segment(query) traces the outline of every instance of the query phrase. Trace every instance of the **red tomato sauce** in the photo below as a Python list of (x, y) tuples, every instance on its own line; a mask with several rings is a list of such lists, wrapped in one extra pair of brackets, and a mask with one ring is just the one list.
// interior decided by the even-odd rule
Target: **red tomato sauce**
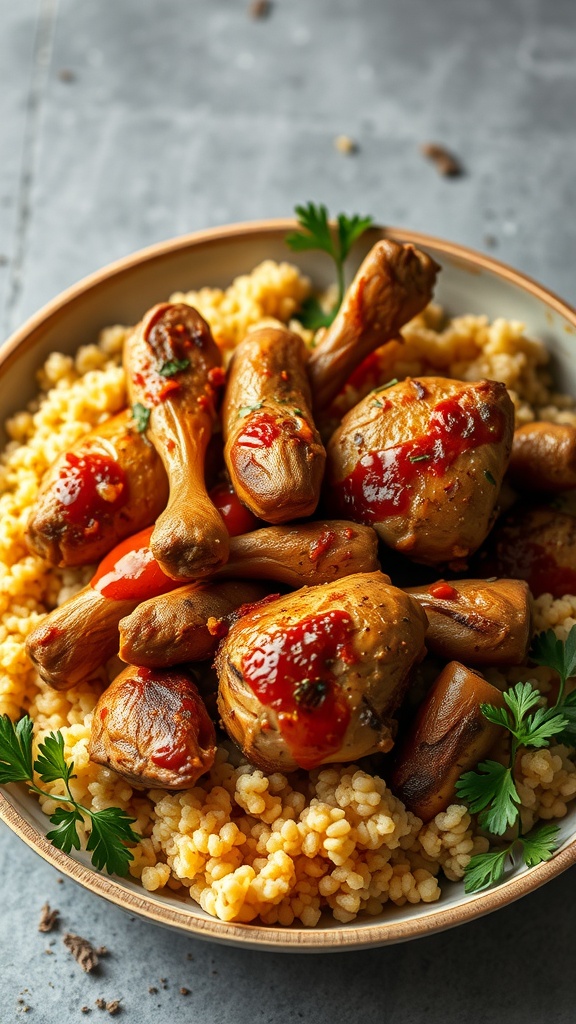
[(431, 413), (428, 430), (426, 434), (383, 450), (370, 452), (363, 456), (348, 477), (333, 487), (340, 511), (348, 518), (370, 523), (406, 512), (410, 506), (413, 484), (423, 473), (438, 477), (443, 476), (462, 453), (484, 444), (497, 442), (503, 437), (504, 417), (499, 409), (487, 405), (469, 406), (453, 396), (438, 403)]
[(99, 517), (114, 515), (129, 499), (129, 488), (125, 473), (121, 467), (115, 460), (100, 453), (88, 453), (80, 455), (70, 451), (66, 456), (54, 486), (54, 493), (62, 507), (63, 513), (68, 521), (90, 534), (97, 532), (99, 528), (98, 521)]
[(227, 530), (230, 536), (238, 536), (253, 531), (263, 524), (253, 513), (242, 504), (231, 484), (223, 483), (215, 486), (209, 493), (210, 500), (215, 505), (223, 519)]
[(117, 601), (132, 600), (142, 601), (168, 592), (182, 585), (182, 581), (175, 580), (165, 574), (155, 559), (149, 546), (153, 526), (134, 535), (115, 547), (101, 562), (96, 573), (89, 584), (108, 599)]
[(311, 769), (340, 749), (350, 718), (350, 710), (343, 692), (331, 667), (336, 658), (353, 664), (355, 657), (351, 644), (354, 625), (349, 614), (339, 609), (318, 614), (280, 632), (260, 635), (253, 649), (242, 661), (242, 671), (246, 681), (261, 703), (277, 711), (280, 730), (295, 760), (302, 768)]
[(282, 430), (277, 418), (269, 413), (261, 412), (251, 416), (235, 440), (234, 445), (252, 448), (270, 448), (273, 444), (282, 434)]
[(440, 581), (429, 585), (428, 590), (430, 594), (440, 600), (457, 600), (460, 596), (458, 590), (444, 581)]

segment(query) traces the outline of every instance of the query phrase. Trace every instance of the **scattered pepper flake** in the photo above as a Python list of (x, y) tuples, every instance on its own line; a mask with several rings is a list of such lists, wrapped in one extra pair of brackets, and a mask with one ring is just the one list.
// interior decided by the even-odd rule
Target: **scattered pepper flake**
[(97, 1008), (102, 1009), (106, 1009), (106, 1002), (103, 998), (99, 998), (95, 1000), (95, 1004)]
[(113, 1016), (119, 1013), (121, 1010), (120, 1000), (117, 999), (107, 1002), (105, 1007), (109, 1014), (109, 1015)]
[(334, 148), (340, 153), (344, 155), (353, 155), (357, 153), (359, 148), (357, 142), (346, 134), (340, 134), (334, 138)]
[(190, 994), (190, 990), (184, 986), (180, 988), (180, 994), (184, 996), (188, 995)]
[(51, 909), (49, 903), (45, 903), (42, 908), (40, 918), (38, 925), (38, 931), (45, 933), (51, 932), (58, 925), (59, 911), (58, 909)]
[(255, 20), (261, 20), (266, 18), (270, 15), (272, 8), (271, 0), (254, 0), (248, 7), (248, 12), (251, 18)]
[(98, 966), (99, 960), (98, 954), (96, 950), (90, 942), (80, 936), (70, 933), (66, 933), (63, 937), (63, 943), (75, 958), (77, 962), (84, 972), (90, 973)]
[(423, 156), (434, 164), (439, 173), (443, 176), (448, 177), (456, 177), (464, 175), (464, 169), (460, 160), (442, 144), (431, 142), (421, 144), (420, 150)]

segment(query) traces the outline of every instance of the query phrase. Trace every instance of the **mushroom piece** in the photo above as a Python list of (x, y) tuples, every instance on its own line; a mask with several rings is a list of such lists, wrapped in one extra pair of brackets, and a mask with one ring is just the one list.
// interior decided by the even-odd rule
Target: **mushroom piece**
[(224, 727), (252, 763), (266, 771), (290, 771), (338, 761), (351, 761), (371, 753), (390, 751), (396, 726), (392, 717), (404, 694), (412, 667), (424, 655), (425, 614), (414, 600), (390, 584), (387, 576), (377, 572), (350, 576), (346, 580), (300, 590), (255, 609), (233, 625), (221, 645), (215, 662), (219, 679), (218, 707)]
[(417, 249), (410, 243), (404, 245), (389, 239), (383, 239), (375, 244), (361, 265), (345, 296), (337, 316), (311, 353), (309, 367), (315, 411), (322, 412), (344, 385), (352, 373), (367, 355), (390, 340), (397, 338), (400, 327), (422, 311), (431, 299), (436, 276), (440, 268), (431, 257)]
[(225, 444), (225, 459), (232, 484), (240, 500), (257, 516), (270, 523), (282, 523), (312, 515), (318, 505), (326, 455), (312, 417), (310, 386), (306, 375), (307, 349), (301, 337), (286, 329), (263, 328), (248, 334), (236, 349), (232, 357), (222, 411), (222, 421)]
[(154, 556), (167, 574), (179, 580), (193, 579), (209, 574), (228, 558), (228, 534), (222, 519), (207, 495), (204, 471), (205, 456), (215, 422), (217, 389), (224, 379), (220, 352), (213, 339), (208, 325), (196, 310), (184, 303), (158, 305), (151, 309), (126, 341), (125, 358), (130, 400), (149, 421), (148, 434), (164, 463), (168, 476), (170, 491), (167, 507), (157, 520), (151, 541)]
[(503, 730), (482, 715), (481, 705), (487, 703), (500, 707), (505, 706), (502, 692), (490, 684), (479, 674), (453, 660), (444, 668), (429, 691), (406, 735), (397, 756), (390, 782), (393, 791), (413, 813), (426, 822), (445, 809), (455, 797), (457, 781), (462, 773), (472, 768), (488, 754)]
[(474, 561), (474, 569), (481, 575), (506, 576), (526, 580), (533, 596), (537, 597), (544, 593), (549, 593), (556, 599), (576, 592), (576, 517), (546, 506), (514, 509), (499, 521)]
[(533, 491), (535, 484), (540, 491), (556, 493), (576, 488), (576, 427), (570, 425), (545, 422), (533, 422), (516, 429), (514, 436), (508, 474), (514, 486), (522, 490)]
[(243, 605), (258, 602), (266, 596), (268, 589), (261, 584), (238, 581), (220, 583), (181, 587), (167, 594), (144, 601), (129, 615), (120, 621), (120, 658), (129, 664), (153, 667), (166, 667), (185, 662), (198, 661), (209, 658), (215, 653), (220, 637), (209, 629), (210, 619), (221, 620)]
[(515, 579), (439, 581), (427, 586), (406, 588), (406, 592), (416, 599), (424, 609), (429, 621), (425, 644), (430, 651), (446, 660), (466, 660), (468, 664), (502, 666), (522, 664), (528, 650), (531, 634), (531, 602), (528, 586), (524, 581)]
[(77, 566), (90, 564), (99, 560), (121, 540), (152, 524), (165, 507), (168, 496), (168, 484), (165, 470), (156, 451), (137, 429), (131, 412), (126, 410), (101, 424), (78, 440), (72, 447), (57, 458), (44, 478), (28, 524), (26, 538), (29, 548), (55, 566)]
[(159, 670), (130, 666), (117, 676), (101, 696), (94, 711), (89, 746), (89, 755), (92, 761), (110, 768), (138, 787), (159, 787), (169, 789), (192, 788), (198, 778), (212, 767), (216, 750), (216, 740), (214, 727), (190, 674), (180, 670)]
[(493, 522), (499, 491), (508, 461), (513, 433), (514, 408), (504, 385), (493, 381), (466, 383), (448, 379), (431, 377), (406, 380), (367, 396), (346, 415), (328, 445), (327, 498), (340, 514), (359, 522), (372, 524), (384, 543), (417, 561), (433, 566), (446, 563), (460, 570), (485, 538)]

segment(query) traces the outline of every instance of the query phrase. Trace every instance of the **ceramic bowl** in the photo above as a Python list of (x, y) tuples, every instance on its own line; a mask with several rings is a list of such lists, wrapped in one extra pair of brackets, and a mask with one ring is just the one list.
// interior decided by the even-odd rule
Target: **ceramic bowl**
[[(207, 286), (226, 286), (234, 276), (248, 271), (263, 259), (295, 260), (320, 288), (329, 284), (333, 276), (329, 259), (321, 254), (306, 252), (295, 257), (284, 244), (285, 233), (294, 227), (293, 221), (277, 220), (230, 226), (186, 236), (145, 249), (97, 272), (61, 294), (21, 327), (0, 350), (0, 422), (25, 404), (34, 394), (34, 374), (52, 350), (72, 353), (78, 346), (95, 339), (100, 329), (113, 323), (135, 323), (146, 309), (176, 291)], [(544, 884), (576, 861), (576, 807), (561, 823), (559, 850), (550, 861), (531, 869), (513, 868), (498, 888), (467, 896), (461, 883), (445, 883), (439, 903), (400, 907), (391, 906), (378, 918), (358, 919), (346, 925), (327, 920), (314, 929), (270, 927), (225, 923), (208, 916), (197, 906), (168, 893), (150, 894), (134, 881), (112, 878), (93, 869), (86, 854), (67, 856), (45, 840), (48, 821), (24, 786), (8, 786), (0, 794), (0, 817), (20, 838), (65, 875), (134, 915), (210, 940), (278, 951), (325, 951), (368, 947), (412, 939), (463, 923), (501, 907)], [(576, 311), (535, 282), (491, 258), (442, 240), (407, 231), (372, 229), (355, 248), (348, 267), (352, 273), (373, 243), (382, 235), (412, 242), (428, 251), (442, 267), (435, 298), (452, 314), (472, 313), (523, 320), (529, 333), (544, 340), (552, 354), (554, 371), (562, 383), (562, 389), (576, 395)]]

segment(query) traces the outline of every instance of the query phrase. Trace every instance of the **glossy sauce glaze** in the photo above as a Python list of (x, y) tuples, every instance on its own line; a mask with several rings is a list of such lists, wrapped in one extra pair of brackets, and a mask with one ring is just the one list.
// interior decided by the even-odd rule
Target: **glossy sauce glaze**
[(263, 524), (254, 514), (241, 503), (231, 484), (227, 483), (221, 483), (212, 488), (209, 493), (210, 500), (215, 505), (223, 519), (227, 530), (230, 536), (238, 536), (253, 531)]
[(152, 597), (159, 596), (182, 585), (181, 581), (175, 580), (165, 574), (161, 569), (153, 555), (149, 545), (154, 527), (150, 527), (134, 535), (115, 547), (102, 561), (89, 584), (104, 597), (115, 601), (135, 600), (144, 601)]
[[(363, 522), (379, 522), (387, 517), (405, 513), (410, 507), (413, 484), (424, 474), (440, 477), (446, 474), (460, 455), (479, 446), (500, 441), (504, 433), (505, 421), (500, 409), (484, 404), (470, 406), (454, 396), (438, 403), (432, 411), (427, 433), (384, 450), (369, 452), (360, 459), (352, 472), (341, 482), (333, 485), (340, 513)], [(391, 403), (386, 399), (386, 408)]]
[(333, 663), (337, 658), (351, 665), (356, 659), (352, 647), (353, 622), (349, 614), (339, 609), (313, 616), (279, 632), (259, 636), (252, 650), (242, 659), (242, 672), (245, 680), (262, 704), (276, 710), (280, 731), (295, 761), (303, 768), (312, 769), (340, 748), (350, 719), (350, 711), (346, 698), (332, 670)]
[(63, 514), (70, 523), (81, 528), (87, 536), (97, 533), (99, 529), (99, 517), (114, 515), (127, 503), (129, 496), (129, 487), (124, 470), (114, 459), (96, 452), (79, 455), (70, 451), (66, 456), (53, 487), (54, 494), (61, 506)]

